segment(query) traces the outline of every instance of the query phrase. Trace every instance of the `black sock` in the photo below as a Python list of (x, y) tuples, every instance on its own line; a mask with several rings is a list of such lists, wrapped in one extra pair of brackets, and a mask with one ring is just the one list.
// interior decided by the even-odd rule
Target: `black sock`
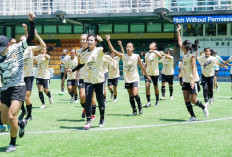
[(24, 101), (22, 101), (22, 104), (21, 109), (24, 114), (26, 112), (24, 104)]
[(137, 95), (134, 97), (136, 101), (139, 108), (140, 109), (142, 107), (140, 97)]
[(156, 96), (156, 102), (160, 101), (159, 100), (159, 94), (154, 96)]
[(91, 117), (87, 117), (87, 122), (91, 122)]
[(104, 103), (106, 100), (106, 96), (103, 96)]
[(27, 111), (28, 112), (27, 117), (31, 117), (32, 108), (32, 104), (28, 104), (30, 105), (26, 105)]
[(64, 88), (62, 88), (61, 91), (64, 92)]
[(93, 106), (92, 104), (92, 115), (95, 115), (96, 109), (96, 105)]
[(0, 125), (3, 125), (1, 119), (1, 110), (0, 113)]
[(190, 102), (187, 102), (186, 105), (188, 111), (191, 116), (192, 117), (196, 117), (193, 110), (192, 105)]
[(173, 94), (173, 86), (171, 86), (170, 88), (169, 86), (170, 96), (174, 95)]
[(100, 117), (101, 118), (99, 119), (104, 120), (105, 107), (104, 106), (100, 107), (99, 105)]
[(117, 95), (114, 95), (114, 99), (117, 99)]
[(112, 94), (113, 94), (113, 91), (109, 92)]
[(81, 105), (84, 109), (85, 107), (85, 103), (81, 103)]
[(196, 105), (203, 109), (204, 111), (205, 107), (201, 102), (202, 101), (197, 100), (197, 101)]
[(208, 92), (203, 89), (203, 94), (205, 102), (208, 102), (209, 98), (208, 100)]
[(43, 92), (39, 92), (39, 97), (43, 105), (44, 104), (45, 104)]
[(78, 94), (74, 94), (74, 99), (77, 100)]
[(165, 97), (165, 86), (162, 86), (161, 88), (162, 96)]
[(16, 137), (11, 137), (11, 139), (10, 144), (14, 146), (16, 145)]
[(133, 110), (133, 112), (137, 112), (136, 109), (134, 98), (135, 97), (130, 97), (130, 103)]
[(73, 99), (74, 94), (73, 90), (72, 92), (69, 92), (70, 95)]
[(50, 98), (51, 98), (51, 94), (49, 90), (48, 93), (46, 95)]
[(148, 102), (150, 102), (150, 95), (146, 95), (147, 101)]

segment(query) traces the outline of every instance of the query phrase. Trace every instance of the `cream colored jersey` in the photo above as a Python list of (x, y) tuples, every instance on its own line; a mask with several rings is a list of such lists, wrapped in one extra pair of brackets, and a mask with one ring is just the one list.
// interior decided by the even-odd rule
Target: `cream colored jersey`
[(37, 56), (33, 58), (36, 60), (36, 61), (38, 65), (37, 71), (37, 75), (36, 78), (46, 79), (50, 79), (49, 64), (49, 58), (47, 61), (44, 55), (43, 56), (40, 54)]
[(62, 74), (63, 73), (65, 72), (65, 64), (70, 57), (71, 56), (67, 55), (65, 56), (61, 56), (60, 58), (61, 62), (64, 62), (64, 64), (61, 64), (61, 69), (60, 69)]
[(109, 65), (109, 74), (108, 79), (112, 79), (120, 77), (119, 70), (119, 64), (120, 58), (117, 56), (113, 58), (114, 62), (111, 62)]
[(29, 77), (34, 76), (33, 73), (33, 61), (34, 51), (33, 53), (30, 46), (26, 48), (23, 55), (24, 59), (24, 77)]
[(113, 58), (112, 58), (108, 55), (104, 55), (103, 60), (104, 64), (103, 65), (104, 74), (105, 73), (109, 72), (109, 69), (108, 69), (110, 62), (114, 62)]
[(129, 54), (123, 54), (122, 58), (123, 64), (123, 72), (124, 74), (123, 73), (125, 83), (130, 83), (134, 82), (139, 81), (138, 65), (137, 67), (139, 55), (134, 53), (130, 56), (127, 55)]
[(90, 83), (95, 84), (99, 83), (103, 83), (104, 81), (103, 59), (104, 56), (103, 49), (102, 47), (96, 47), (91, 51), (86, 51), (83, 53), (81, 53), (80, 62), (80, 64), (85, 64), (85, 66), (84, 81)]
[[(1, 76), (0, 77), (0, 89), (2, 87)], [(1, 93), (0, 92), (0, 94), (1, 94)]]
[[(232, 75), (232, 64), (231, 66), (230, 72)], [(232, 61), (232, 55), (229, 59), (229, 61)]]
[(198, 57), (198, 62), (199, 62), (201, 66), (201, 70), (202, 74), (206, 77), (211, 77), (215, 75), (215, 73), (214, 66), (219, 64), (219, 62), (215, 57), (211, 56), (207, 57), (207, 58), (204, 56), (200, 57)]
[[(195, 57), (195, 55), (190, 53), (191, 52), (187, 53), (187, 54), (183, 56), (182, 61), (182, 65), (183, 63), (182, 67), (183, 75), (182, 80), (183, 78), (183, 82), (187, 83), (191, 83), (191, 82), (193, 79), (193, 69), (191, 61), (192, 56), (193, 57)], [(198, 82), (200, 80), (199, 77), (197, 70), (197, 66), (195, 72), (196, 73), (195, 78), (195, 82)]]
[(162, 74), (167, 75), (174, 75), (174, 71), (173, 60), (173, 56), (169, 56), (172, 58), (170, 59), (166, 57), (164, 55), (161, 60), (159, 61), (163, 63), (163, 65)]
[[(65, 64), (65, 68), (70, 69), (71, 69), (75, 68), (78, 64), (78, 59), (75, 55), (74, 59), (71, 59), (71, 57), (67, 60)], [(77, 71), (70, 73), (68, 71), (67, 76), (67, 80), (75, 80), (76, 79)]]
[(183, 73), (182, 64), (183, 66), (182, 61), (180, 61), (178, 66), (181, 71), (180, 72), (179, 76), (182, 77), (183, 77)]
[[(83, 66), (79, 71), (79, 77), (77, 78), (82, 79), (84, 79), (85, 73), (84, 75), (85, 71), (85, 66)], [(81, 53), (85, 53), (82, 51), (84, 51), (82, 47), (76, 51), (78, 56), (78, 62), (80, 60), (81, 54)]]
[[(159, 61), (159, 57), (154, 53), (148, 52), (147, 54), (146, 52), (145, 59), (145, 64), (147, 65), (146, 67), (146, 71), (149, 76), (158, 76), (159, 74), (159, 67), (158, 63)], [(158, 51), (155, 52), (159, 53)]]

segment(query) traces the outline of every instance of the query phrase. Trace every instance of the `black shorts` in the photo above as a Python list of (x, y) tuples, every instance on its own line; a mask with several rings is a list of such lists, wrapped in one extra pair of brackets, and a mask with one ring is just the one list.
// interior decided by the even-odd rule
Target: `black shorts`
[[(61, 81), (63, 79), (64, 75), (65, 74), (61, 72)], [(66, 74), (65, 79), (67, 79), (67, 75)]]
[(79, 79), (79, 83), (78, 87), (81, 88), (85, 88), (85, 86), (84, 79)]
[(220, 70), (215, 70), (215, 75), (213, 75), (217, 77), (219, 72), (219, 71)]
[(25, 99), (26, 90), (26, 86), (25, 85), (23, 86), (9, 87), (9, 88), (3, 91), (1, 91), (1, 103), (6, 104), (6, 106), (10, 107), (11, 105), (11, 100), (13, 100), (24, 101)]
[(33, 76), (29, 77), (24, 77), (24, 81), (26, 85), (26, 91), (32, 91), (34, 78)]
[(190, 94), (195, 94), (199, 92), (200, 91), (200, 87), (199, 82), (195, 82), (195, 85), (193, 89), (191, 88), (190, 83), (188, 83), (184, 82), (182, 88), (182, 90), (185, 90), (190, 91)]
[(173, 83), (174, 75), (166, 75), (162, 74), (162, 82), (167, 82), (171, 85), (173, 85)]
[(105, 77), (104, 84), (105, 86), (106, 84), (107, 79), (108, 81), (109, 72), (108, 72), (104, 74), (104, 79)]
[(231, 75), (231, 83), (232, 81), (232, 73)]
[(1, 100), (1, 87), (0, 89), (0, 102)]
[(145, 82), (150, 82), (150, 84), (152, 80), (154, 86), (158, 86), (158, 84), (159, 76), (149, 76), (151, 77), (151, 81), (149, 81), (147, 77), (144, 75)]
[(125, 89), (129, 89), (134, 87), (138, 87), (138, 81), (130, 83), (125, 83)]
[(78, 86), (78, 82), (75, 78), (75, 80), (67, 80), (67, 86)]
[(116, 86), (118, 85), (118, 82), (119, 78), (116, 78), (112, 79), (108, 79), (108, 86), (113, 86), (111, 85)]
[(47, 88), (48, 90), (49, 87), (50, 79), (45, 79), (37, 78), (36, 81), (36, 85), (41, 85), (44, 87), (42, 88)]

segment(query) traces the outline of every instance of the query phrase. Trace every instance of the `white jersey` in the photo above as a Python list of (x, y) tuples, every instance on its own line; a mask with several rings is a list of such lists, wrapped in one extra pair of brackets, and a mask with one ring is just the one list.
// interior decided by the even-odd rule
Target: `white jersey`
[(24, 77), (30, 77), (34, 76), (33, 73), (33, 61), (34, 51), (33, 53), (30, 46), (26, 48), (23, 55), (24, 59)]
[(111, 62), (109, 65), (109, 74), (108, 79), (112, 79), (120, 77), (119, 70), (119, 64), (120, 58), (117, 56), (113, 58), (114, 62)]
[(163, 64), (162, 74), (167, 75), (174, 75), (174, 71), (173, 60), (173, 56), (169, 56), (171, 57), (171, 59), (167, 57), (163, 56), (161, 60), (160, 59), (161, 64), (162, 62)]
[(66, 61), (71, 57), (68, 55), (64, 56), (61, 56), (60, 60), (62, 60), (60, 61), (65, 63), (63, 64), (61, 64), (61, 71), (60, 69), (61, 73), (64, 73), (65, 71), (65, 65)]
[[(158, 76), (159, 74), (159, 68), (158, 61), (159, 63), (159, 58), (155, 53), (149, 52), (147, 54), (146, 52), (145, 59), (145, 64), (147, 65), (146, 67), (146, 71), (149, 76)], [(158, 50), (157, 53), (159, 53)]]
[(50, 79), (49, 64), (49, 62), (50, 56), (48, 55), (47, 54), (45, 55), (49, 57), (49, 59), (46, 59), (44, 55), (39, 54), (38, 56), (34, 57), (34, 58), (36, 61), (38, 65), (37, 71), (37, 75), (36, 78), (45, 79)]
[[(76, 56), (75, 55), (74, 59), (71, 59), (71, 57), (67, 60), (65, 64), (65, 68), (70, 69), (71, 69), (75, 68), (78, 64), (78, 60)], [(77, 76), (76, 72), (76, 71), (71, 73), (67, 73), (67, 80), (75, 80), (76, 78), (76, 74)]]
[[(232, 75), (232, 64), (231, 66), (230, 72)], [(232, 61), (232, 55), (229, 59), (229, 61)]]
[(214, 66), (219, 64), (219, 62), (215, 57), (211, 56), (207, 57), (203, 56), (198, 58), (198, 62), (200, 63), (201, 67), (202, 74), (206, 77), (211, 77), (215, 75), (215, 73)]
[[(79, 77), (77, 78), (81, 79), (84, 79), (85, 73), (84, 75), (85, 71), (85, 64), (84, 67), (82, 67), (79, 71)], [(84, 53), (84, 51), (82, 47), (76, 51), (78, 56), (78, 62), (80, 60), (81, 54), (82, 53)]]
[(123, 64), (123, 71), (124, 79), (125, 83), (130, 83), (134, 82), (139, 81), (138, 65), (137, 67), (139, 55), (134, 53), (130, 56), (127, 55), (129, 54), (123, 54), (122, 58)]

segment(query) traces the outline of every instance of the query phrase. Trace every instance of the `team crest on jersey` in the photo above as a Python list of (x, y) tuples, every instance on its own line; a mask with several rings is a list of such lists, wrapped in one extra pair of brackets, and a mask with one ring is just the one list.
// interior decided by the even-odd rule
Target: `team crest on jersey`
[(11, 56), (11, 58), (15, 58), (16, 56), (16, 54), (14, 52)]

